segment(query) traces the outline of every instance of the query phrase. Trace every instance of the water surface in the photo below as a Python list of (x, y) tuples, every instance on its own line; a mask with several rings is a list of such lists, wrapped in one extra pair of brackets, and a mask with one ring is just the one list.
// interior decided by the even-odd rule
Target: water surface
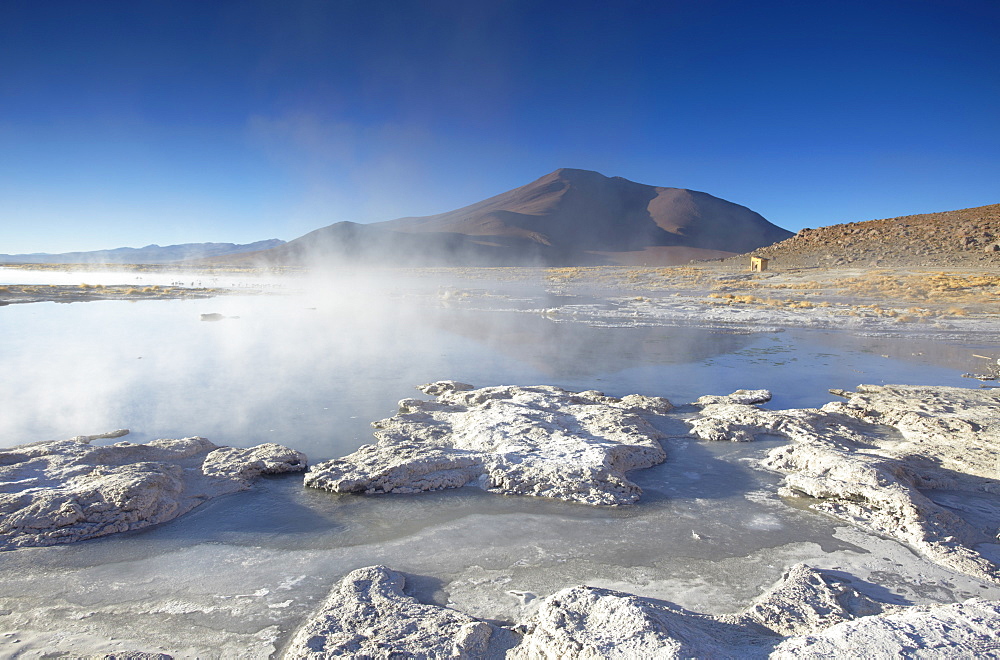
[[(896, 542), (867, 535), (773, 495), (780, 477), (753, 468), (753, 461), (778, 442), (701, 443), (679, 437), (666, 442), (667, 463), (632, 475), (645, 491), (636, 507), (600, 508), (529, 498), (493, 496), (473, 488), (413, 495), (352, 496), (302, 489), (300, 475), (269, 478), (253, 491), (209, 502), (185, 517), (148, 530), (66, 546), (0, 553), (0, 619), (16, 636), (0, 639), (0, 651), (32, 657), (34, 648), (134, 648), (208, 657), (264, 657), (281, 644), (336, 580), (351, 569), (380, 562), (412, 574), (411, 590), (421, 598), (501, 621), (520, 619), (543, 595), (582, 582), (639, 593), (703, 611), (728, 612), (744, 606), (797, 560), (847, 572), (873, 594), (903, 602), (941, 602), (997, 592), (922, 561)], [(805, 331), (746, 334), (673, 327), (610, 328), (557, 322), (536, 313), (467, 310), (432, 291), (414, 296), (343, 290), (279, 296), (230, 296), (207, 300), (24, 304), (0, 308), (0, 446), (129, 428), (134, 441), (201, 434), (219, 444), (246, 446), (274, 440), (305, 452), (313, 462), (345, 454), (371, 439), (370, 421), (394, 414), (399, 399), (418, 395), (413, 386), (444, 378), (480, 385), (547, 384), (620, 396), (634, 392), (667, 397), (679, 404), (741, 388), (769, 388), (776, 394), (771, 407), (818, 406), (832, 399), (826, 389), (885, 383), (971, 385), (930, 346), (895, 340), (891, 356), (881, 339)], [(685, 433), (682, 421), (658, 421), (673, 436)], [(201, 321), (207, 312), (224, 316), (219, 322)]]

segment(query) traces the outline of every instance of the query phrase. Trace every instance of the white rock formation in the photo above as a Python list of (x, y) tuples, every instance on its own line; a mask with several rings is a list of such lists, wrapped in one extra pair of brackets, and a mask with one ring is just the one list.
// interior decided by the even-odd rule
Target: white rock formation
[(284, 654), (284, 658), (474, 658), (505, 657), (515, 659), (614, 658), (682, 658), (900, 657), (999, 657), (1000, 645), (994, 632), (1000, 624), (1000, 603), (976, 600), (956, 605), (905, 607), (876, 602), (840, 579), (800, 564), (790, 569), (776, 585), (741, 613), (714, 616), (691, 612), (672, 605), (619, 592), (582, 586), (564, 589), (542, 600), (534, 616), (510, 628), (498, 627), (445, 607), (423, 604), (404, 593), (405, 576), (380, 565), (353, 571), (332, 589), (326, 601), (295, 634)]
[(751, 632), (707, 616), (686, 611), (669, 605), (656, 603), (616, 591), (580, 586), (562, 590), (543, 600), (534, 616), (518, 628), (524, 632), (523, 642), (508, 654), (510, 659), (615, 658), (712, 658), (761, 657), (775, 640), (760, 631)]
[(483, 658), (495, 627), (467, 615), (444, 607), (422, 604), (403, 592), (405, 576), (382, 566), (373, 566), (353, 571), (334, 587), (324, 603), (295, 634), (284, 654), (289, 659), (313, 659), (342, 657), (387, 659), (392, 658)]
[(850, 586), (801, 563), (791, 568), (776, 585), (742, 613), (714, 616), (694, 613), (666, 603), (652, 601), (624, 593), (587, 587), (575, 587), (563, 590), (545, 599), (533, 617), (519, 627), (524, 633), (523, 641), (509, 657), (516, 658), (617, 658), (766, 657), (772, 647), (783, 637), (818, 631), (839, 623), (899, 609), (870, 599)]
[(702, 406), (713, 404), (733, 404), (748, 405), (761, 403), (765, 403), (771, 400), (772, 394), (769, 390), (763, 389), (756, 390), (738, 390), (729, 395), (722, 396), (712, 395), (703, 396), (696, 400), (695, 405)]
[(1000, 398), (1000, 390), (944, 387), (890, 385), (880, 386), (859, 385), (854, 393), (837, 390), (831, 392), (848, 400), (841, 402), (833, 402), (823, 407), (824, 411), (843, 413), (864, 421), (895, 427), (904, 441), (886, 444), (881, 450), (895, 456), (925, 455), (937, 464), (937, 470), (924, 470), (933, 483), (925, 486), (931, 488), (951, 488), (959, 483), (948, 480), (949, 471), (983, 478), (979, 483), (985, 491), (1000, 495)]
[(898, 610), (897, 606), (876, 601), (859, 592), (843, 580), (803, 564), (797, 564), (789, 569), (777, 583), (740, 614), (718, 617), (740, 625), (756, 623), (780, 636), (792, 636), (814, 632), (842, 622)]
[(806, 566), (793, 567), (778, 584), (744, 612), (732, 615), (708, 616), (610, 590), (576, 587), (563, 590), (544, 600), (536, 615), (520, 627), (525, 633), (522, 644), (515, 648), (508, 658), (680, 658), (703, 657), (749, 658), (846, 657), (886, 658), (903, 657), (1000, 657), (1000, 642), (995, 632), (1000, 624), (1000, 602), (974, 600), (961, 604), (903, 608), (874, 601), (850, 587)]
[[(856, 393), (834, 392), (849, 399), (818, 408), (771, 411), (714, 397), (704, 403), (699, 414), (688, 421), (694, 435), (704, 440), (748, 441), (762, 435), (783, 435), (794, 442), (770, 451), (762, 466), (787, 474), (782, 495), (805, 495), (819, 500), (811, 506), (884, 535), (893, 536), (941, 564), (984, 579), (1000, 580), (997, 563), (981, 553), (995, 547), (1000, 505), (1000, 392), (946, 387), (860, 386)], [(933, 502), (934, 491), (956, 491), (977, 497), (968, 516)], [(896, 427), (899, 437), (887, 436), (885, 426)]]
[(402, 493), (458, 487), (472, 483), (496, 493), (548, 497), (590, 504), (616, 505), (636, 502), (642, 490), (624, 476), (626, 472), (662, 462), (666, 456), (658, 441), (663, 435), (641, 415), (666, 413), (673, 408), (666, 399), (632, 394), (618, 400), (596, 391), (572, 392), (549, 386), (520, 387), (506, 386), (477, 389), (452, 381), (442, 381), (417, 388), (436, 397), (434, 401), (403, 399), (397, 416), (373, 423), (377, 444), (363, 446), (349, 456), (313, 466), (306, 475), (305, 485), (337, 492)]
[(273, 443), (266, 443), (248, 448), (220, 447), (207, 454), (201, 466), (201, 470), (206, 476), (223, 478), (245, 482), (249, 482), (264, 474), (276, 474), (294, 471), (300, 471), (306, 469), (306, 458), (302, 453)]
[(246, 449), (219, 447), (204, 438), (193, 437), (176, 440), (156, 440), (144, 445), (123, 442), (102, 446), (91, 445), (93, 439), (121, 437), (127, 430), (97, 436), (81, 436), (68, 440), (22, 445), (0, 451), (0, 549), (66, 543), (136, 529), (171, 520), (214, 496), (249, 489), (251, 481), (261, 474), (305, 470), (307, 460), (303, 454), (272, 443)]
[(785, 660), (807, 658), (859, 657), (876, 658), (1000, 658), (1000, 602), (971, 600), (965, 603), (928, 607), (913, 607), (901, 612), (884, 616), (864, 618), (839, 624), (818, 633), (791, 638), (777, 645), (770, 658)]

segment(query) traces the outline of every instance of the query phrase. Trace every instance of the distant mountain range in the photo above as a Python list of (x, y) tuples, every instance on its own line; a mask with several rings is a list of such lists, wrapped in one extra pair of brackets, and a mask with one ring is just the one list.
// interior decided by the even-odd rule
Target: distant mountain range
[(210, 259), (213, 263), (255, 262), (266, 264), (329, 266), (358, 264), (387, 265), (556, 265), (627, 264), (673, 265), (696, 259), (720, 258), (749, 251), (789, 238), (793, 233), (774, 225), (752, 210), (701, 192), (646, 185), (585, 170), (561, 168), (529, 184), (454, 211), (425, 217), (410, 217), (370, 224), (341, 222), (318, 229), (285, 244), (263, 251)]
[(0, 263), (102, 263), (125, 264), (161, 264), (216, 257), (271, 249), (286, 243), (277, 239), (269, 239), (248, 244), (218, 243), (193, 243), (165, 246), (153, 244), (140, 248), (124, 247), (106, 250), (73, 252), (55, 254), (41, 253), (7, 255), (0, 253)]
[(52, 254), (0, 255), (0, 263), (122, 263), (155, 264), (186, 262), (201, 265), (374, 266), (606, 265), (675, 265), (698, 259), (717, 259), (748, 252), (789, 238), (794, 234), (773, 224), (746, 207), (704, 193), (684, 189), (652, 186), (581, 169), (559, 169), (526, 185), (454, 211), (423, 217), (409, 217), (369, 224), (341, 222), (321, 228), (286, 243), (276, 239), (241, 245), (226, 243), (202, 243)]

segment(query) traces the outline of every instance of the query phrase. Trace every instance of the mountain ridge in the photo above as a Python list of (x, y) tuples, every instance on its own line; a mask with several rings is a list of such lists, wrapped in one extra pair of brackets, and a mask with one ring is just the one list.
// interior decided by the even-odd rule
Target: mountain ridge
[(266, 263), (310, 263), (314, 265), (333, 265), (346, 262), (391, 265), (596, 265), (614, 263), (670, 265), (695, 259), (720, 258), (762, 247), (794, 235), (747, 208), (699, 191), (646, 185), (588, 170), (561, 168), (525, 185), (451, 211), (428, 216), (412, 216), (364, 225), (342, 222), (320, 228), (276, 248), (240, 258), (261, 260)]
[[(617, 219), (630, 229), (624, 244), (607, 223), (591, 236), (586, 249), (608, 250), (610, 242), (627, 251), (641, 249), (649, 245), (673, 245), (742, 252), (789, 237), (793, 234), (777, 227), (746, 207), (698, 191), (636, 183), (622, 177), (607, 177), (597, 172), (570, 168), (560, 168), (528, 184), (456, 210), (429, 216), (403, 218), (371, 225), (409, 232), (434, 230), (455, 231), (461, 226), (490, 224), (490, 232), (459, 231), (471, 235), (508, 235), (524, 237), (551, 245), (553, 241), (550, 231), (568, 232), (578, 228), (581, 218), (594, 218), (595, 211)], [(742, 225), (736, 230), (756, 231), (762, 238), (739, 241), (741, 236), (722, 236), (708, 230), (715, 229), (719, 218)]]
[(242, 244), (211, 242), (201, 243), (188, 243), (163, 246), (152, 244), (140, 248), (122, 247), (102, 250), (56, 253), (0, 254), (0, 263), (19, 264), (42, 263), (103, 263), (126, 264), (156, 264), (171, 263), (265, 250), (283, 245), (285, 241), (278, 239), (267, 239), (248, 244)]

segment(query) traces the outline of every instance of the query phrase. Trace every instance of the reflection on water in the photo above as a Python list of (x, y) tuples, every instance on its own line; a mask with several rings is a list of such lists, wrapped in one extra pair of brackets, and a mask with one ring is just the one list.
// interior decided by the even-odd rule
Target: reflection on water
[(612, 327), (590, 326), (574, 323), (557, 323), (542, 315), (511, 312), (456, 311), (446, 314), (438, 314), (429, 319), (439, 330), (483, 344), (485, 349), (498, 355), (501, 359), (530, 367), (546, 380), (583, 380), (636, 367), (692, 364), (717, 355), (731, 353), (755, 341), (751, 335), (704, 331), (700, 328), (684, 327)]
[(303, 282), (302, 276), (286, 275), (279, 277), (266, 277), (222, 271), (217, 272), (171, 271), (164, 268), (155, 268), (147, 270), (129, 269), (103, 270), (96, 268), (89, 270), (71, 270), (59, 268), (49, 270), (9, 267), (0, 267), (0, 285), (14, 284), (29, 285), (58, 285), (69, 286), (82, 284), (110, 286), (114, 285), (171, 286), (198, 288), (210, 288), (217, 287), (254, 290), (293, 290)]
[[(687, 402), (704, 394), (763, 387), (775, 392), (775, 407), (814, 406), (830, 400), (827, 388), (889, 382), (969, 385), (956, 371), (932, 365), (933, 353), (903, 361), (871, 354), (865, 344), (871, 338), (829, 341), (829, 333), (798, 332), (734, 334), (688, 327), (611, 328), (554, 322), (536, 313), (478, 312), (428, 305), (427, 300), (369, 295), (316, 295), (299, 297), (226, 297), (207, 300), (11, 305), (0, 310), (4, 342), (0, 343), (1, 446), (131, 427), (134, 440), (201, 435), (221, 444), (245, 446), (274, 440), (301, 449), (315, 461), (349, 452), (370, 438), (369, 422), (395, 413), (395, 401), (414, 395), (413, 386), (438, 379), (455, 379), (481, 386), (500, 384), (552, 384), (574, 389), (600, 389), (614, 396), (637, 392)], [(221, 314), (225, 319), (214, 323), (201, 322), (201, 314)]]
[[(266, 655), (324, 595), (334, 581), (353, 568), (380, 563), (430, 579), (415, 581), (421, 597), (488, 618), (519, 619), (538, 601), (508, 592), (548, 593), (578, 583), (626, 589), (700, 610), (723, 612), (741, 608), (794, 562), (805, 561), (863, 576), (876, 571), (896, 575), (893, 589), (909, 598), (986, 596), (973, 582), (920, 562), (896, 543), (860, 535), (844, 541), (836, 521), (786, 504), (774, 494), (778, 476), (753, 469), (750, 461), (780, 441), (703, 444), (682, 438), (666, 441), (666, 463), (631, 475), (645, 493), (634, 507), (598, 508), (539, 499), (494, 496), (472, 488), (434, 493), (364, 497), (303, 489), (298, 475), (266, 479), (256, 490), (211, 501), (181, 519), (147, 530), (73, 545), (0, 553), (0, 610), (9, 611), (7, 628), (132, 639), (139, 648), (213, 657), (224, 647)], [(135, 440), (201, 434), (220, 444), (247, 445), (273, 440), (300, 449), (314, 462), (351, 451), (371, 438), (370, 421), (394, 414), (396, 400), (415, 395), (414, 385), (447, 377), (476, 384), (550, 384), (622, 395), (637, 392), (688, 402), (704, 394), (763, 387), (775, 391), (774, 407), (813, 406), (831, 400), (826, 388), (888, 382), (969, 385), (956, 370), (935, 366), (932, 359), (873, 358), (864, 338), (830, 340), (827, 333), (728, 334), (695, 328), (605, 328), (552, 321), (538, 314), (473, 311), (365, 294), (174, 301), (12, 305), (1, 309), (0, 443), (7, 445), (129, 427)], [(661, 419), (665, 431), (680, 435), (681, 422)], [(214, 324), (200, 321), (205, 312), (226, 316)]]

